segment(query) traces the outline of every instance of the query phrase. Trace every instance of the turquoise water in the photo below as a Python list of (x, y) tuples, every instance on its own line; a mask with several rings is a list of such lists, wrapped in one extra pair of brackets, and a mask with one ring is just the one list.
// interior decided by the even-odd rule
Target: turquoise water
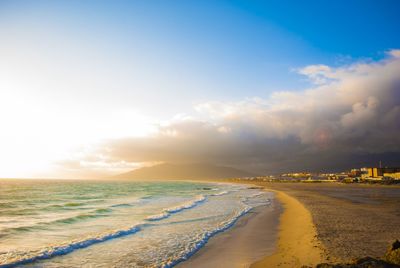
[(205, 244), (210, 237), (232, 226), (238, 218), (257, 206), (270, 204), (271, 194), (245, 186), (229, 184), (182, 182), (145, 182), (117, 181), (109, 182), (50, 180), (2, 180), (0, 184), (0, 267), (12, 267), (16, 266), (35, 267), (171, 267), (189, 257)]

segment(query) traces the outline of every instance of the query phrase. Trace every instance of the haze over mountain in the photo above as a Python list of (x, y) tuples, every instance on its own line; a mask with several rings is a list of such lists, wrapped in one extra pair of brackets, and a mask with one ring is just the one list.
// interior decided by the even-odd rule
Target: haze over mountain
[(115, 176), (114, 178), (135, 179), (214, 179), (221, 178), (244, 177), (254, 176), (255, 174), (242, 170), (230, 167), (222, 166), (218, 166), (210, 164), (203, 163), (187, 164), (174, 164), (166, 163), (149, 167), (145, 167)]

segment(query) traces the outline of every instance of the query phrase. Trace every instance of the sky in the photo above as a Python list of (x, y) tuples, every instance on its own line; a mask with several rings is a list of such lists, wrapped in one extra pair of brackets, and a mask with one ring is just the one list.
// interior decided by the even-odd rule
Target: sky
[(116, 174), (136, 168), (164, 162), (206, 162), (237, 167), (264, 174), (298, 170), (331, 171), (376, 164), (381, 160), (388, 165), (400, 165), (400, 45), (398, 1), (186, 1), (179, 0), (159, 1), (0, 1), (0, 177), (52, 177), (85, 178)]

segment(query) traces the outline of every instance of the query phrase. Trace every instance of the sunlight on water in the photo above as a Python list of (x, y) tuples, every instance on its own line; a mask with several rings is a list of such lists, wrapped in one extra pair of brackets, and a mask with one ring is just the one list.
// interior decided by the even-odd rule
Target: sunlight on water
[(179, 182), (131, 182), (127, 181), (109, 182), (77, 181), (52, 181), (48, 180), (34, 181), (4, 180), (0, 182), (0, 266), (11, 267), (17, 265), (40, 267), (79, 266), (89, 264), (97, 267), (122, 266), (139, 266), (168, 267), (186, 259), (206, 243), (211, 236), (232, 226), (238, 218), (256, 206), (269, 204), (273, 195), (243, 186), (230, 184)]

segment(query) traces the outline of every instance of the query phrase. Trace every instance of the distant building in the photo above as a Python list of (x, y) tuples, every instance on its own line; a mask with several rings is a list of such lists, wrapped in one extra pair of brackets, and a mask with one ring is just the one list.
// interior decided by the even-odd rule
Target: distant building
[(364, 168), (360, 168), (360, 172), (361, 171), (366, 174), (368, 173), (368, 168), (366, 167), (362, 167)]
[(336, 179), (336, 180), (341, 181), (349, 176), (346, 174), (337, 174), (335, 175)]
[(367, 170), (361, 169), (351, 169), (350, 174), (349, 172), (348, 176), (353, 178), (360, 177), (364, 174), (367, 174), (368, 173)]
[(308, 179), (311, 175), (312, 177), (312, 174), (308, 172), (298, 172), (296, 173), (286, 173), (281, 175), (281, 177), (300, 178), (298, 179)]
[(400, 172), (397, 172), (393, 173), (384, 173), (383, 176), (384, 177), (393, 179), (398, 180), (400, 180)]
[(385, 168), (379, 167), (370, 167), (372, 168), (367, 168), (368, 173), (368, 177), (375, 178), (380, 178), (384, 176), (392, 177), (391, 176), (390, 174), (393, 174), (400, 173), (400, 168), (395, 168), (383, 167)]

